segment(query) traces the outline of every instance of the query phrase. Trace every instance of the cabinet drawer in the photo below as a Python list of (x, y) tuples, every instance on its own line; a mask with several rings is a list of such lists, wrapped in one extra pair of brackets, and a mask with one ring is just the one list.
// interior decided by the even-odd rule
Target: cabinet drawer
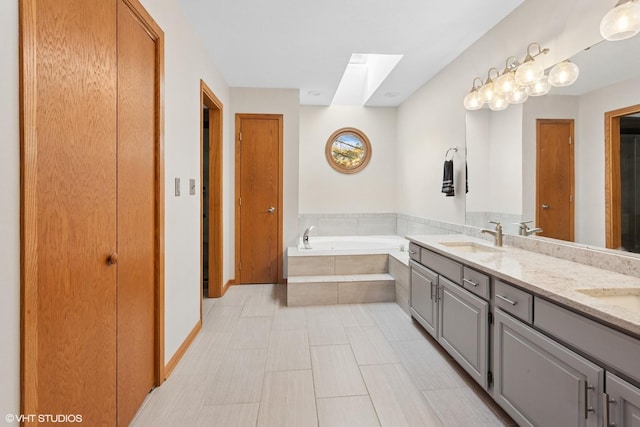
[(636, 381), (640, 382), (640, 340), (624, 334), (613, 329), (542, 299), (536, 297), (536, 313), (534, 325), (540, 329), (593, 357), (609, 367), (627, 375)]
[(421, 263), (429, 268), (451, 280), (458, 285), (462, 285), (462, 265), (450, 259), (423, 248), (421, 249)]
[(499, 280), (495, 280), (495, 306), (528, 323), (532, 323), (533, 319), (533, 296), (524, 291), (514, 287)]
[(490, 299), (490, 277), (482, 273), (476, 271), (468, 267), (464, 266), (463, 269), (463, 287), (478, 296), (486, 300)]
[(410, 258), (416, 261), (420, 262), (420, 255), (421, 247), (415, 243), (411, 242), (409, 245), (409, 254)]

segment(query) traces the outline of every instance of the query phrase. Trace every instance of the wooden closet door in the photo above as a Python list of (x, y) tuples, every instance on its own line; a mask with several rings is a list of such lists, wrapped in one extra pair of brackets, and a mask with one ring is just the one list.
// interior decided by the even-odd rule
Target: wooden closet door
[(118, 308), (117, 315), (117, 388), (118, 426), (127, 426), (154, 384), (154, 293), (155, 205), (155, 140), (156, 118), (155, 85), (156, 45), (123, 0), (118, 0), (118, 177), (117, 181), (118, 219), (118, 268), (117, 291)]
[(116, 250), (116, 35), (116, 2), (101, 0), (22, 0), (21, 4), (22, 82), (21, 126), (22, 138), (22, 279), (23, 283), (22, 414), (82, 414), (83, 425), (112, 426), (116, 418), (116, 388), (116, 267), (107, 263), (108, 255)]

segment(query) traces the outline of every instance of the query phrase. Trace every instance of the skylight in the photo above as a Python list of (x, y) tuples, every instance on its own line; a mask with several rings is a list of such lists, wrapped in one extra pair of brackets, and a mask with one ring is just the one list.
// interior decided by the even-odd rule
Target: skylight
[(364, 105), (375, 92), (403, 57), (403, 55), (365, 54), (357, 54), (353, 53), (351, 57), (332, 101), (332, 105), (355, 105), (360, 106)]

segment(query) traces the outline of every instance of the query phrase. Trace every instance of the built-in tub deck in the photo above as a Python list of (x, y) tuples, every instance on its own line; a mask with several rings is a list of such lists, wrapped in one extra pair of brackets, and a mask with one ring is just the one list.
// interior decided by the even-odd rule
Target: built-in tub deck
[(408, 241), (398, 236), (384, 236), (344, 237), (314, 237), (310, 239), (311, 249), (300, 247), (290, 247), (287, 252), (288, 268), (287, 295), (287, 305), (292, 306), (383, 302), (396, 301), (400, 298), (399, 304), (404, 308), (408, 305)]

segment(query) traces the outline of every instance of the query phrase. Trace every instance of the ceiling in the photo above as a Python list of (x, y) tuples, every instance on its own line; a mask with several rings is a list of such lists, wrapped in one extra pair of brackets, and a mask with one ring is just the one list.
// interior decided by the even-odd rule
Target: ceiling
[(283, 88), (300, 89), (300, 103), (304, 105), (329, 105), (352, 53), (401, 54), (405, 56), (369, 100), (366, 106), (397, 106), (524, 1), (522, 0), (469, 0), (447, 1), (421, 0), (328, 0), (321, 1), (286, 0), (179, 0), (191, 22), (230, 87)]

